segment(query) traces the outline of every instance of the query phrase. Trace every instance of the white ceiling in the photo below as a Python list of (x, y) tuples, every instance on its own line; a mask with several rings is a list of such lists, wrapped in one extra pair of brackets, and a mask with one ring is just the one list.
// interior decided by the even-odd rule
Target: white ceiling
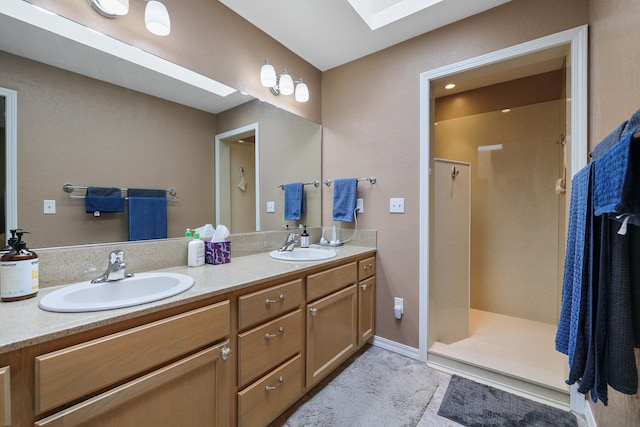
[(511, 0), (218, 0), (321, 71), (325, 71), (449, 24), (508, 2)]

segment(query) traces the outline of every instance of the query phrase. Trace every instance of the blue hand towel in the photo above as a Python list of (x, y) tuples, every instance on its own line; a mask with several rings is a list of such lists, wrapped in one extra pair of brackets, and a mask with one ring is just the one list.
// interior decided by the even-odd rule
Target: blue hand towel
[(640, 141), (633, 138), (634, 132), (630, 132), (599, 158), (593, 162), (595, 171), (593, 200), (595, 215), (600, 215), (608, 213), (619, 214), (632, 214), (637, 216), (631, 218), (630, 223), (638, 223), (640, 212)]
[(348, 178), (344, 179), (334, 179), (333, 221), (353, 222), (354, 218), (357, 199), (357, 178)]
[(167, 237), (167, 198), (136, 197), (128, 197), (129, 207), (129, 241), (153, 239), (161, 239)]
[(569, 365), (573, 362), (578, 331), (581, 308), (585, 301), (582, 301), (582, 296), (585, 277), (584, 272), (586, 268), (588, 247), (590, 205), (591, 193), (592, 167), (593, 163), (589, 163), (585, 168), (576, 173), (572, 181), (568, 231), (564, 269), (561, 311), (555, 340), (556, 350), (569, 356)]
[(284, 199), (284, 220), (299, 220), (301, 216), (305, 211), (305, 198), (303, 184), (302, 182), (285, 184), (284, 191), (285, 192)]
[(166, 198), (166, 190), (160, 189), (150, 189), (132, 188), (128, 188), (127, 191), (127, 197), (149, 197), (162, 198)]
[(88, 187), (85, 199), (85, 209), (87, 213), (102, 212), (124, 212), (125, 208), (125, 200), (122, 196), (121, 188), (101, 187)]

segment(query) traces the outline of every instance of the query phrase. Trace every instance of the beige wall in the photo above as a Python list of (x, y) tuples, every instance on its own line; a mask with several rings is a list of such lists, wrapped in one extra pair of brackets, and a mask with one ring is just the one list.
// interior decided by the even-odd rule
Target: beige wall
[[(214, 215), (213, 182), (213, 138), (216, 132), (215, 115), (200, 111), (0, 52), (0, 86), (18, 91), (18, 226), (33, 233), (26, 240), (31, 248), (128, 240), (128, 219), (126, 213), (105, 213), (98, 219), (85, 212), (83, 199), (71, 199), (61, 188), (67, 183), (83, 186), (175, 188), (180, 202), (168, 202), (169, 237), (183, 236), (185, 227), (195, 227), (210, 222)], [(57, 201), (57, 215), (43, 215), (44, 199)]]
[[(636, 0), (623, 0), (612, 2), (608, 0), (590, 0), (590, 65), (589, 88), (590, 92), (589, 115), (590, 144), (592, 148), (618, 126), (622, 122), (630, 117), (640, 106), (640, 87), (637, 83), (640, 79), (640, 50), (637, 45), (640, 38), (640, 2)], [(609, 404), (606, 408), (600, 403), (591, 405), (598, 427), (628, 427), (637, 426), (640, 419), (640, 395), (630, 396), (619, 393), (609, 388)], [(637, 365), (640, 370), (640, 350), (636, 348), (636, 357)]]
[[(471, 308), (553, 324), (558, 324), (558, 264), (562, 264), (559, 254), (558, 233), (567, 236), (559, 223), (559, 210), (566, 198), (555, 194), (555, 183), (562, 158), (562, 149), (560, 145), (561, 119), (565, 104), (563, 99), (510, 109), (509, 113), (493, 112), (440, 121), (435, 128), (434, 157), (471, 162)], [(502, 144), (503, 150), (479, 152), (477, 146)]]
[[(105, 19), (95, 12), (86, 0), (30, 0), (35, 4), (145, 50), (261, 99), (265, 100), (316, 122), (321, 122), (321, 72), (216, 0), (184, 0), (167, 2), (171, 23), (171, 34), (165, 37), (158, 37), (148, 32), (144, 25), (144, 1), (131, 1), (129, 15), (115, 19)], [(309, 87), (310, 101), (306, 103), (297, 103), (292, 96), (272, 96), (268, 89), (261, 86), (258, 71), (268, 57), (280, 73), (285, 67), (295, 78), (302, 77)]]
[[(375, 54), (323, 73), (323, 176), (378, 176), (377, 185), (360, 187), (360, 197), (365, 198), (365, 214), (359, 216), (359, 226), (378, 230), (377, 299), (377, 335), (417, 348), (419, 334), (418, 287), (419, 199), (419, 73), (584, 24), (588, 23), (588, 2), (580, 0), (557, 1), (553, 0), (536, 1), (514, 0), (504, 5), (400, 44)], [(389, 197), (404, 197), (406, 214), (389, 214)], [(393, 296), (405, 297), (405, 314), (401, 321), (393, 318)], [(323, 200), (323, 226), (331, 224), (331, 199)]]
[[(243, 233), (256, 231), (256, 214), (255, 161), (255, 144), (250, 142), (244, 142), (242, 143), (237, 141), (230, 144), (230, 193), (231, 215), (229, 227), (231, 233)], [(240, 190), (241, 170), (242, 168), (245, 181), (244, 190)]]

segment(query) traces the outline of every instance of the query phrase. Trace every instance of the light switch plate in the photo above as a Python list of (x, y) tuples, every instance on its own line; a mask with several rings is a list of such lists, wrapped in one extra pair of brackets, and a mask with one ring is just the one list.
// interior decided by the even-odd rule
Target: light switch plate
[(390, 213), (403, 213), (405, 212), (404, 207), (404, 198), (390, 198)]
[(56, 201), (54, 200), (44, 200), (43, 207), (44, 205), (43, 210), (44, 214), (56, 214)]
[(275, 202), (273, 201), (268, 201), (267, 204), (267, 213), (274, 213), (275, 211)]

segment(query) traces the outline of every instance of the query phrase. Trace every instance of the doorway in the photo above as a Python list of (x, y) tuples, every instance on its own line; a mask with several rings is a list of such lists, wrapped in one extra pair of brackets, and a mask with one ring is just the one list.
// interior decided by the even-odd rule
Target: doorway
[[(420, 358), (435, 365), (445, 363), (449, 368), (463, 370), (471, 364), (452, 356), (445, 361), (438, 357), (437, 351), (431, 351), (435, 340), (433, 326), (430, 322), (432, 307), (438, 306), (439, 302), (435, 300), (434, 275), (435, 265), (430, 249), (434, 248), (433, 232), (434, 188), (433, 166), (435, 137), (435, 91), (448, 79), (454, 77), (479, 85), (480, 83), (518, 70), (522, 71), (560, 55), (566, 60), (567, 76), (566, 93), (567, 171), (567, 180), (586, 164), (587, 144), (586, 118), (587, 114), (586, 80), (587, 60), (587, 30), (586, 26), (546, 37), (421, 74), (421, 190), (420, 241)], [(474, 361), (475, 375), (489, 380), (499, 378), (490, 376), (494, 369), (485, 361)], [(526, 379), (517, 387), (530, 392), (530, 383)], [(469, 312), (469, 316), (478, 319), (477, 313)], [(485, 325), (493, 324), (493, 320), (485, 320)], [(505, 366), (508, 362), (503, 361), (501, 366)], [(478, 157), (475, 162), (483, 160)]]
[(215, 136), (215, 175), (216, 225), (225, 224), (233, 234), (260, 231), (260, 221), (259, 202), (260, 198), (259, 161), (259, 126), (257, 122), (243, 127), (219, 134)]

